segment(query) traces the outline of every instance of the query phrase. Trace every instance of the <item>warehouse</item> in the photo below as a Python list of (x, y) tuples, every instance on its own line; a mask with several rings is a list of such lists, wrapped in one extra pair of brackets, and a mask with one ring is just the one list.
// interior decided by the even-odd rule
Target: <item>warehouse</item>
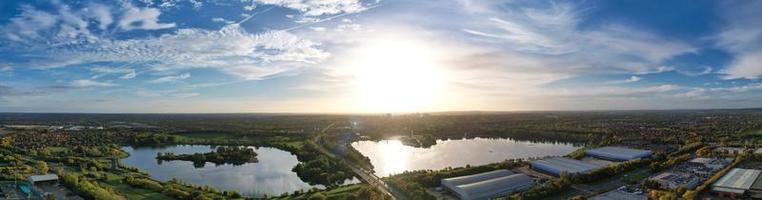
[(752, 185), (750, 189), (750, 197), (752, 197), (754, 199), (762, 199), (762, 174), (760, 174)]
[(33, 175), (28, 177), (28, 181), (30, 185), (34, 185), (40, 183), (51, 183), (49, 182), (57, 183), (59, 179), (59, 177), (55, 174), (46, 174), (44, 175)]
[(441, 184), (446, 187), (450, 187), (451, 188), (460, 185), (468, 184), (487, 180), (497, 178), (513, 175), (514, 173), (508, 170), (503, 169), (497, 170), (476, 174), (464, 176), (450, 178), (442, 179)]
[(748, 169), (734, 168), (715, 183), (713, 185), (712, 191), (716, 192), (721, 196), (728, 196), (732, 198), (741, 197), (749, 190), (758, 177), (762, 171), (758, 170)]
[(505, 195), (530, 188), (534, 183), (532, 178), (524, 174), (515, 174), (506, 170), (496, 170), (494, 171), (473, 175), (442, 179), (442, 186), (451, 191), (454, 195), (463, 200), (477, 200), (488, 199), (499, 196)]
[(533, 169), (547, 173), (554, 176), (560, 176), (562, 172), (573, 173), (586, 173), (603, 167), (601, 166), (586, 162), (563, 157), (553, 157), (540, 160), (531, 161), (531, 165)]
[(587, 150), (586, 153), (589, 156), (607, 160), (618, 161), (625, 161), (646, 158), (650, 157), (654, 153), (649, 150), (645, 150), (633, 149), (621, 147), (614, 147), (608, 146), (610, 147), (604, 147), (593, 149)]
[(650, 179), (659, 183), (659, 187), (666, 189), (676, 189), (681, 187), (689, 189), (694, 189), (700, 182), (698, 177), (691, 174), (683, 173), (678, 173), (664, 172)]

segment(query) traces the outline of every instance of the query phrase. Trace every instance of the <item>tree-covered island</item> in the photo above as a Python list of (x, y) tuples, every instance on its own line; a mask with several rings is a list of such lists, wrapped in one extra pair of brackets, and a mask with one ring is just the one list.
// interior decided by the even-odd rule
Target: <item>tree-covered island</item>
[(215, 151), (204, 153), (184, 154), (176, 155), (170, 152), (162, 153), (158, 153), (156, 159), (160, 161), (168, 161), (177, 160), (192, 161), (195, 167), (199, 168), (204, 166), (207, 161), (218, 165), (225, 164), (241, 165), (247, 163), (253, 163), (258, 162), (257, 158), (257, 154), (253, 149), (243, 146), (219, 146)]

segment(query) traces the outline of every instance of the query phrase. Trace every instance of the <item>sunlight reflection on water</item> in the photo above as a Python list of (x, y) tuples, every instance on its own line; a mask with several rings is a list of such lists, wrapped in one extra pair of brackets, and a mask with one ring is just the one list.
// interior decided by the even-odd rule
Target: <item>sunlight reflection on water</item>
[(377, 175), (382, 177), (403, 172), (407, 170), (435, 169), (442, 169), (448, 167), (459, 167), (467, 165), (482, 165), (514, 158), (525, 158), (564, 155), (581, 148), (570, 143), (551, 143), (520, 141), (509, 139), (498, 139), (475, 138), (471, 139), (451, 140), (438, 140), (436, 145), (426, 148), (417, 148), (403, 145), (399, 140), (366, 141), (352, 142), (352, 146), (364, 155), (369, 157), (375, 169)]

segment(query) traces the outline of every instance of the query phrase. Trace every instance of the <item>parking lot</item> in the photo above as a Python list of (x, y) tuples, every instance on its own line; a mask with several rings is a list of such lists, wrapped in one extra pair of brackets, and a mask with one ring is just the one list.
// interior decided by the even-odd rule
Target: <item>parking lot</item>
[(4, 182), (0, 183), (0, 199), (6, 199), (10, 200), (19, 199), (27, 199), (25, 194), (20, 191), (17, 185), (16, 185), (12, 182)]

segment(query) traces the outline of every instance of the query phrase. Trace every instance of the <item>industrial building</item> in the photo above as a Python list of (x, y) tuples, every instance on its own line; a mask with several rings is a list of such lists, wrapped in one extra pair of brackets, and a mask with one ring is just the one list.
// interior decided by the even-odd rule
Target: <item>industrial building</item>
[(709, 158), (699, 157), (693, 159), (689, 161), (689, 163), (701, 165), (711, 169), (711, 170), (716, 171), (721, 169), (733, 162), (733, 158), (719, 158), (721, 157), (715, 158)]
[(613, 190), (608, 192), (594, 196), (589, 198), (589, 200), (648, 200), (648, 197), (642, 194), (638, 194), (630, 193), (618, 190)]
[(453, 187), (466, 184), (484, 181), (487, 180), (502, 177), (513, 175), (514, 173), (508, 170), (503, 169), (497, 170), (476, 174), (464, 176), (450, 178), (442, 179), (441, 184), (446, 187)]
[(585, 173), (604, 167), (595, 164), (578, 160), (562, 157), (552, 157), (540, 160), (536, 160), (531, 162), (531, 167), (536, 170), (544, 172), (550, 174), (554, 176), (560, 176), (564, 172), (573, 174), (576, 173)]
[(762, 174), (760, 174), (750, 188), (750, 192), (749, 196), (754, 199), (762, 199)]
[(630, 160), (646, 158), (650, 157), (654, 153), (649, 150), (629, 149), (631, 148), (617, 147), (608, 146), (594, 149), (587, 150), (586, 155), (602, 159), (616, 161), (626, 161)]
[(29, 184), (33, 186), (38, 183), (47, 182), (53, 182), (57, 183), (57, 182), (59, 178), (56, 174), (46, 174), (44, 175), (33, 175), (28, 177), (28, 180)]
[(690, 175), (692, 174), (678, 173), (665, 172), (655, 176), (650, 179), (657, 182), (661, 188), (666, 189), (676, 189), (681, 187), (689, 189), (694, 189), (700, 183), (700, 179), (696, 176)]
[(463, 200), (486, 200), (495, 197), (510, 194), (514, 192), (524, 190), (529, 188), (534, 185), (534, 180), (530, 177), (524, 174), (516, 174), (507, 170), (496, 170), (494, 171), (466, 176), (442, 179), (442, 186), (453, 193), (454, 195)]
[(713, 184), (712, 192), (715, 192), (721, 196), (727, 196), (732, 198), (743, 197), (751, 188), (762, 172), (761, 170), (748, 169), (734, 168), (725, 175), (719, 180)]

